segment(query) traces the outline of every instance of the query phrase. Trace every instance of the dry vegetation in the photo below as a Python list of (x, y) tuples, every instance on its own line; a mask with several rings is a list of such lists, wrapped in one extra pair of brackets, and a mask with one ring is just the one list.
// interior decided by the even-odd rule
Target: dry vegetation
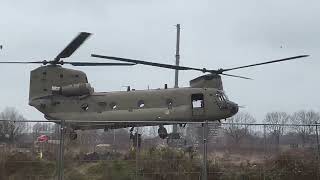
[[(291, 116), (284, 113), (268, 113), (264, 122), (274, 124), (265, 126), (226, 124), (220, 126), (215, 138), (208, 141), (208, 179), (218, 179), (222, 180), (233, 179), (264, 179), (271, 180), (320, 179), (320, 166), (316, 149), (316, 129), (311, 124), (319, 119), (319, 114), (311, 111), (300, 111)], [(154, 179), (163, 180), (172, 179), (177, 180), (192, 179), (200, 179), (202, 168), (202, 128), (189, 126), (187, 130), (186, 143), (182, 149), (166, 147), (166, 141), (156, 137), (143, 137), (142, 148), (137, 152), (131, 148), (128, 131), (124, 129), (106, 132), (100, 131), (79, 131), (77, 141), (71, 141), (66, 138), (64, 152), (64, 176), (66, 180), (72, 180), (137, 179), (148, 180)], [(33, 125), (29, 133), (23, 133), (22, 129), (28, 127), (21, 123), (14, 123), (20, 128), (16, 128), (9, 123), (0, 124), (0, 154), (0, 180), (36, 180), (40, 179), (53, 180), (57, 178), (57, 162), (59, 143), (34, 143), (37, 137), (45, 132), (52, 132), (49, 139), (57, 141), (59, 137), (59, 126), (47, 123), (37, 123)], [(239, 114), (230, 119), (236, 123), (255, 123), (254, 118), (247, 114)], [(302, 122), (309, 126), (283, 126), (278, 124), (286, 123), (290, 120), (297, 123)], [(96, 147), (100, 145), (111, 145), (112, 148), (103, 150)], [(38, 157), (41, 150), (43, 158)], [(15, 118), (17, 116), (9, 116)], [(12, 127), (10, 129), (4, 127)]]
[[(150, 148), (149, 150), (141, 151), (137, 158), (134, 150), (128, 152), (124, 154), (114, 153), (109, 153), (109, 160), (103, 160), (101, 159), (87, 160), (79, 155), (74, 155), (75, 159), (69, 158), (65, 160), (65, 180), (80, 180), (88, 179), (92, 180), (115, 179), (134, 179), (135, 176), (139, 179), (157, 179), (161, 180), (170, 179), (180, 180), (187, 179), (198, 179), (201, 172), (201, 158), (198, 153), (168, 148)], [(313, 151), (304, 150), (286, 151), (285, 152), (271, 158), (260, 161), (246, 161), (236, 162), (236, 155), (225, 154), (224, 156), (217, 156), (214, 158), (209, 158), (208, 165), (209, 179), (286, 179), (290, 180), (301, 179), (317, 179), (319, 176), (319, 164)], [(14, 153), (8, 155), (8, 157), (1, 167), (2, 177), (4, 179), (14, 178), (16, 180), (40, 177), (40, 179), (53, 179), (56, 173), (56, 161), (47, 159), (35, 159), (27, 153)], [(135, 161), (138, 157), (138, 162)]]

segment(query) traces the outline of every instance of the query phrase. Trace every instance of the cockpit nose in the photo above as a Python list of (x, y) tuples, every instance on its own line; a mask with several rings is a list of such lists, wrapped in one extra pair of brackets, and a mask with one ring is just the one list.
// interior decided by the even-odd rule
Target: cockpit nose
[(230, 111), (232, 115), (236, 114), (238, 112), (239, 108), (238, 104), (237, 104), (233, 102), (229, 101), (229, 105)]

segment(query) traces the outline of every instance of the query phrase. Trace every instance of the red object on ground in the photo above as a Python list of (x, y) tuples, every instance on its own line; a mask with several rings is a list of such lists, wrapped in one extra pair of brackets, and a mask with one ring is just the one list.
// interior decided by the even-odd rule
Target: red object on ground
[(42, 135), (37, 138), (38, 142), (47, 142), (49, 138), (49, 137), (45, 135)]

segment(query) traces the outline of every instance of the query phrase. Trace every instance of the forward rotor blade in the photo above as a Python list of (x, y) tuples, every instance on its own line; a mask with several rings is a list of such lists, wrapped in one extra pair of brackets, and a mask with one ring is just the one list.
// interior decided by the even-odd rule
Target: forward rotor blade
[(66, 58), (71, 56), (83, 43), (91, 34), (92, 33), (85, 32), (81, 32), (80, 34), (67, 45), (54, 60), (53, 62), (56, 63), (62, 58)]
[(254, 64), (243, 66), (232, 68), (226, 69), (210, 70), (203, 68), (204, 69), (190, 67), (182, 66), (178, 66), (166, 64), (158, 63), (133, 59), (124, 58), (118, 57), (106, 56), (94, 54), (91, 54), (92, 57), (108, 59), (126, 62), (146, 65), (160, 67), (169, 69), (182, 70), (193, 70), (200, 71), (204, 73), (206, 72), (214, 74), (219, 74), (232, 77), (236, 77), (239, 78), (252, 80), (252, 79), (247, 77), (223, 73), (223, 72), (238, 69), (256, 66), (267, 64), (274, 63), (291, 60), (306, 57), (310, 56), (308, 55), (303, 55), (286, 58), (277, 60), (269, 61), (261, 63)]
[(223, 75), (233, 77), (245, 79), (252, 80), (254, 79), (242, 76), (234, 75), (222, 73), (220, 74)]
[(221, 69), (220, 71), (222, 72), (234, 70), (239, 69), (251, 67), (256, 66), (268, 64), (280, 62), (285, 61), (292, 60), (300, 58), (308, 57), (310, 55), (298, 55), (300, 56), (296, 56), (282, 59), (270, 61), (260, 63), (254, 64), (243, 66), (231, 68), (225, 69)]
[(192, 67), (178, 66), (166, 64), (150, 62), (146, 61), (132, 59), (116, 57), (108, 56), (99, 55), (95, 54), (91, 54), (92, 57), (108, 59), (120, 61), (124, 62), (128, 62), (137, 64), (141, 64), (146, 65), (160, 67), (169, 69), (182, 70), (195, 70), (203, 72), (210, 72), (205, 69), (193, 68)]
[(103, 63), (87, 62), (64, 62), (64, 64), (69, 64), (75, 66), (130, 66), (135, 65), (137, 64), (129, 63)]
[(41, 61), (37, 61), (23, 62), (8, 61), (4, 62), (0, 62), (0, 64), (42, 64), (45, 62)]

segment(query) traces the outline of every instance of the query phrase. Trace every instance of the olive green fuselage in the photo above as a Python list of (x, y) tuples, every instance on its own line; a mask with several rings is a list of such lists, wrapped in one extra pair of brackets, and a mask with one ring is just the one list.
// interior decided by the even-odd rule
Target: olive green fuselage
[[(90, 123), (73, 123), (74, 129), (116, 128), (133, 126), (134, 123), (128, 123), (128, 121), (146, 121), (141, 125), (154, 125), (153, 121), (162, 121), (166, 124), (171, 121), (181, 122), (196, 121), (213, 121), (228, 118), (238, 112), (238, 106), (234, 103), (229, 101), (221, 90), (214, 88), (191, 88), (193, 87), (146, 90), (121, 91), (117, 92), (94, 92), (85, 88), (91, 88), (90, 86), (80, 85), (70, 86), (70, 84), (82, 84), (87, 83), (87, 78), (83, 72), (68, 69), (57, 66), (46, 66), (35, 69), (31, 72), (30, 95), (29, 104), (37, 109), (44, 114), (47, 119), (66, 120), (93, 121), (96, 123), (88, 125)], [(109, 121), (124, 121), (127, 123), (106, 123)], [(75, 95), (71, 95), (74, 90)], [(77, 90), (80, 88), (85, 90)]]
[[(52, 119), (74, 120), (93, 121), (175, 121), (179, 121), (183, 122), (188, 121), (202, 121), (206, 120), (211, 121), (223, 119), (230, 117), (236, 112), (229, 107), (228, 108), (228, 103), (233, 103), (227, 100), (222, 102), (216, 95), (218, 90), (211, 88), (173, 88), (175, 89), (143, 90), (117, 92), (95, 93), (89, 95), (81, 96), (67, 97), (56, 95), (48, 96), (39, 98), (33, 101), (33, 103), (38, 110), (45, 114), (47, 118)], [(203, 104), (197, 107), (194, 107), (196, 102), (192, 100), (192, 94), (203, 94)]]

